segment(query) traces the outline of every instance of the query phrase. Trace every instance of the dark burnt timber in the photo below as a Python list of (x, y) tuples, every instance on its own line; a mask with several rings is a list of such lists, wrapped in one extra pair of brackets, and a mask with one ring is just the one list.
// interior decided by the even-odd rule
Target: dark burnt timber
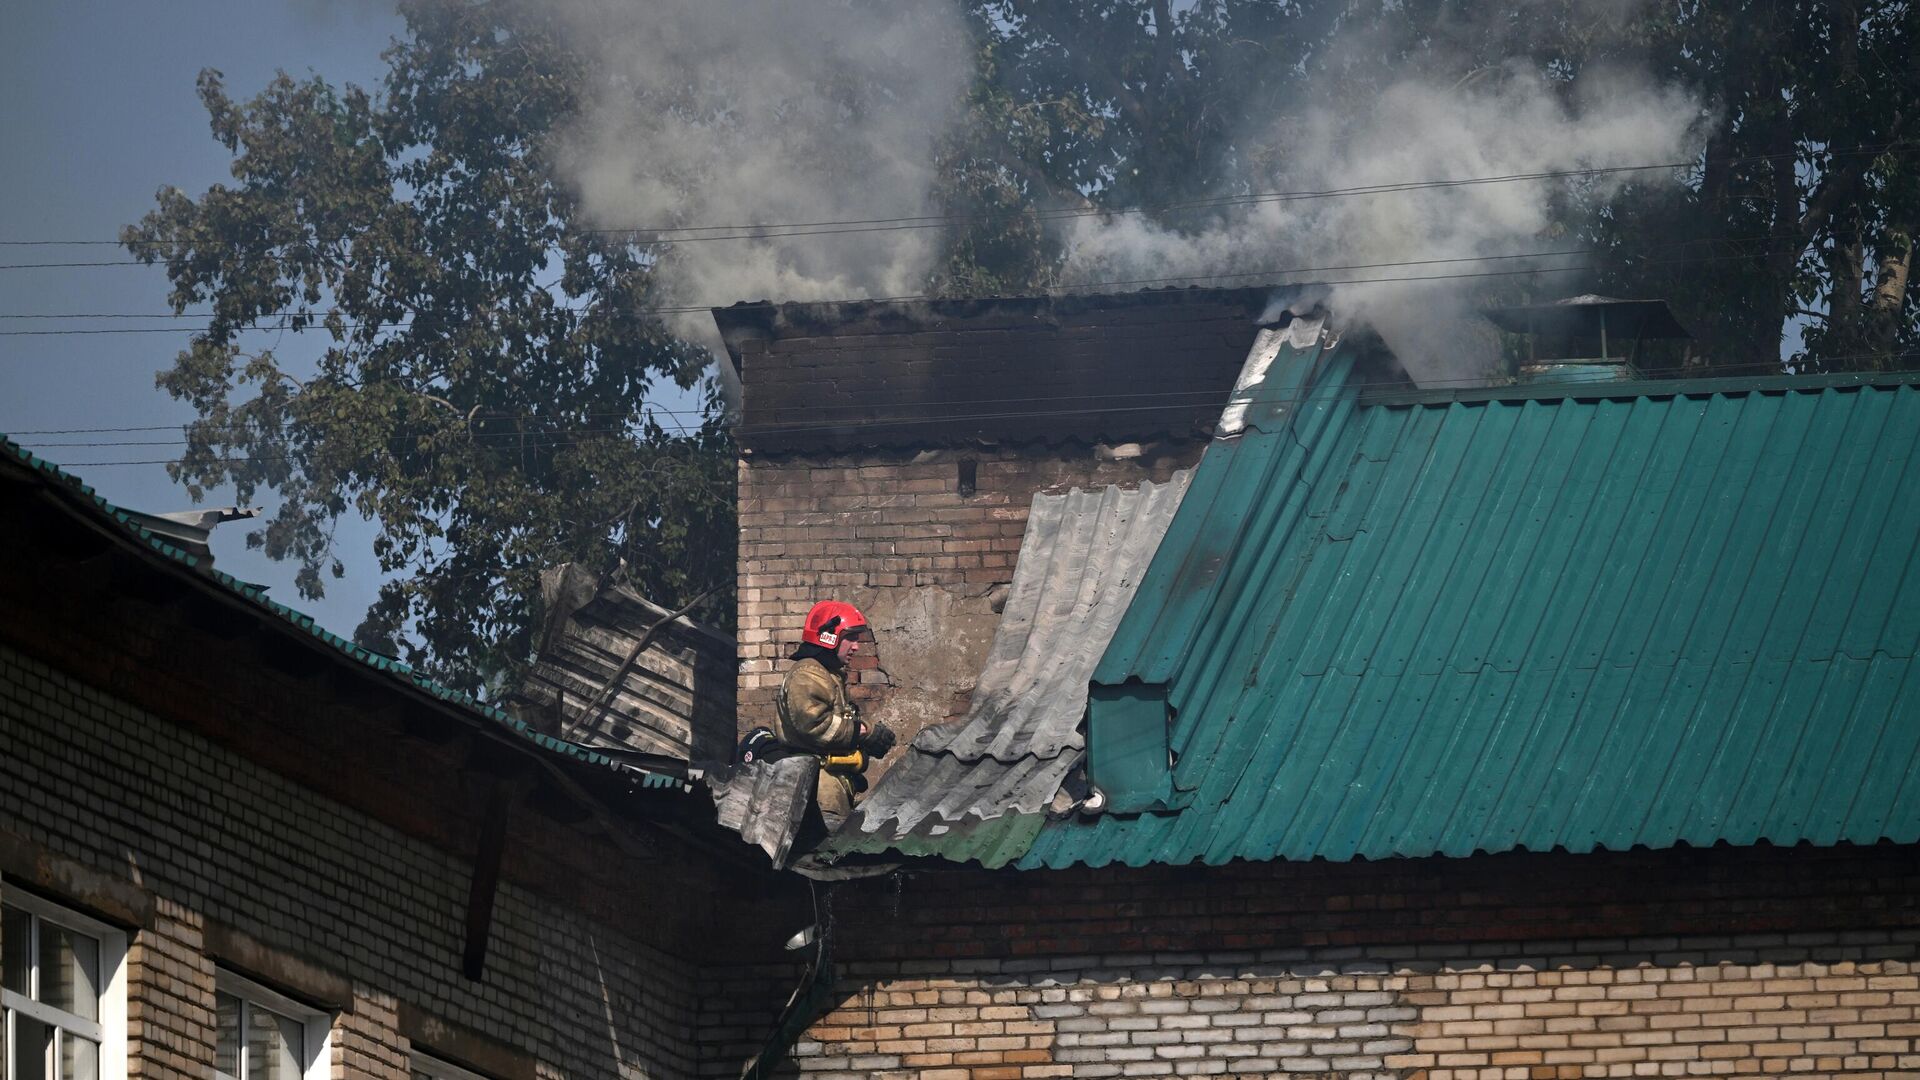
[(762, 453), (805, 453), (873, 447), (920, 447), (1008, 443), (1106, 443), (1199, 437), (1207, 433), (1268, 310), (1308, 303), (1324, 289), (1264, 286), (1232, 289), (1188, 288), (1101, 295), (810, 304), (741, 303), (713, 313), (745, 390), (736, 436), (744, 450)]
[(535, 662), (507, 706), (537, 729), (596, 749), (629, 751), (687, 761), (722, 761), (731, 754), (734, 737), (734, 688), (737, 665), (733, 638), (691, 620), (684, 611), (669, 612), (618, 581), (603, 581), (577, 564), (560, 564), (541, 573), (541, 590), (546, 615)]

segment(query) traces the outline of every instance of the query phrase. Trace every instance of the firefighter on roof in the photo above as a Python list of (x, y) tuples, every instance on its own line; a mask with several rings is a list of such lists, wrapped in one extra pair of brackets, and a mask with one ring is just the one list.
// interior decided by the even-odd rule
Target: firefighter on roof
[(837, 826), (850, 812), (855, 794), (864, 788), (863, 773), (869, 761), (883, 756), (895, 743), (893, 732), (882, 724), (866, 725), (847, 693), (846, 664), (870, 633), (866, 619), (855, 606), (840, 601), (823, 601), (812, 606), (803, 628), (802, 643), (790, 657), (795, 661), (778, 691), (775, 736), (782, 745), (823, 758), (815, 791), (817, 804), (828, 826)]

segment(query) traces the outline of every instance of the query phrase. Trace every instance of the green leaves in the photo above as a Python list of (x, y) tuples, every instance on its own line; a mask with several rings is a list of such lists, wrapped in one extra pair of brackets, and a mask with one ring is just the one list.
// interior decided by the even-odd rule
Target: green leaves
[[(543, 152), (551, 128), (573, 108), (578, 64), (522, 7), (425, 3), (407, 6), (410, 34), (387, 54), (392, 68), (380, 93), (280, 75), (248, 101), (231, 100), (217, 71), (203, 73), (199, 86), (216, 137), (234, 153), (234, 183), (190, 197), (169, 188), (122, 240), (137, 257), (167, 267), (175, 309), (210, 303), (209, 323), (157, 382), (199, 412), (174, 475), (196, 493), (231, 481), (243, 500), (271, 488), (280, 505), (253, 541), (274, 558), (297, 561), (299, 592), (313, 598), (343, 569), (333, 526), (347, 512), (379, 519), (375, 559), (390, 574), (361, 636), (403, 646), (415, 667), (469, 690), (526, 659), (538, 571), (568, 559), (629, 576), (641, 591), (672, 604), (732, 575), (732, 458), (713, 393), (701, 393), (708, 355), (671, 337), (645, 310), (652, 294), (647, 251), (605, 243), (576, 223), (576, 208)], [(691, 392), (687, 430), (657, 423), (651, 402), (665, 388)], [(708, 618), (730, 617), (730, 593), (710, 601)]]
[(1056, 283), (1064, 261), (1062, 212), (1130, 210), (1168, 232), (1194, 235), (1231, 218), (1231, 208), (1182, 204), (1289, 187), (1289, 155), (1326, 136), (1301, 120), (1313, 103), (1350, 102), (1356, 116), (1375, 106), (1385, 85), (1411, 71), (1459, 91), (1519, 69), (1569, 93), (1584, 78), (1628, 71), (1682, 91), (1705, 107), (1710, 127), (1696, 171), (1681, 185), (1631, 183), (1596, 194), (1569, 183), (1540, 246), (1602, 249), (1599, 269), (1585, 282), (1567, 275), (1466, 284), (1488, 302), (1552, 298), (1582, 291), (1669, 298), (1697, 335), (1691, 363), (1721, 372), (1780, 370), (1783, 329), (1802, 324), (1806, 346), (1789, 360), (1797, 370), (1911, 367), (1920, 356), (1920, 322), (1908, 302), (1907, 244), (1920, 204), (1914, 162), (1920, 159), (1920, 23), (1909, 4), (1881, 1), (1822, 4), (1740, 0), (1711, 4), (1598, 6), (1574, 0), (1480, 9), (1434, 0), (1208, 0), (1183, 6), (1147, 0), (971, 0), (980, 74), (961, 130), (942, 149), (940, 201), (961, 219), (933, 276), (936, 290), (958, 294), (1023, 291)]
[[(301, 591), (316, 596), (341, 563), (332, 528), (347, 513), (379, 518), (375, 557), (394, 577), (368, 617), (368, 641), (408, 637), (415, 666), (469, 688), (525, 658), (538, 569), (566, 559), (629, 575), (641, 590), (671, 605), (732, 574), (732, 463), (703, 350), (676, 339), (657, 319), (656, 250), (589, 228), (555, 155), (591, 100), (650, 102), (672, 111), (682, 150), (713, 126), (724, 144), (727, 110), (673, 81), (589, 69), (559, 5), (406, 0), (407, 34), (388, 51), (389, 75), (375, 91), (282, 75), (242, 101), (210, 70), (198, 82), (213, 136), (233, 154), (233, 180), (193, 196), (168, 188), (122, 239), (136, 256), (167, 268), (175, 310), (207, 304), (208, 324), (157, 381), (198, 412), (175, 475), (197, 495), (217, 483), (278, 494), (280, 508), (256, 538), (270, 555), (299, 563)], [(1236, 196), (1285, 188), (1302, 142), (1342, 137), (1311, 126), (1308, 105), (1351, 102), (1360, 116), (1408, 69), (1459, 90), (1523, 70), (1550, 94), (1617, 67), (1643, 70), (1705, 103), (1713, 129), (1686, 185), (1564, 186), (1538, 241), (1604, 251), (1593, 278), (1491, 279), (1482, 298), (1516, 300), (1590, 290), (1669, 297), (1699, 335), (1695, 363), (1773, 371), (1787, 320), (1806, 325), (1799, 369), (1909, 365), (1920, 336), (1907, 294), (1920, 185), (1914, 165), (1920, 70), (1912, 12), (1895, 3), (1606, 6), (1558, 0), (1478, 13), (1444, 0), (968, 0), (974, 69), (961, 124), (945, 127), (946, 88), (898, 114), (940, 116), (933, 199), (953, 219), (927, 277), (933, 291), (963, 295), (1023, 293), (1060, 284), (1073, 216), (1126, 210), (1168, 235), (1233, 232)], [(884, 58), (792, 85), (844, 129), (871, 119), (859, 106), (889, 99), (903, 60)], [(709, 183), (732, 159), (644, 145), (645, 177), (668, 185)], [(886, 129), (885, 147), (905, 147), (921, 132)], [(860, 180), (821, 166), (803, 173), (846, 185)], [(725, 621), (732, 597), (721, 592), (705, 613)]]

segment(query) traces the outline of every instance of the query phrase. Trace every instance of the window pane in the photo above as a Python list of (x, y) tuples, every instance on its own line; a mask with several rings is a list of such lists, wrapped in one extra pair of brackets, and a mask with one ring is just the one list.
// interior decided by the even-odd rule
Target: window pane
[(99, 1080), (98, 1046), (89, 1040), (64, 1031), (60, 1036), (61, 1062), (61, 1080)]
[(410, 1080), (482, 1080), (478, 1075), (462, 1067), (453, 1065), (415, 1050), (411, 1057), (412, 1064)]
[(0, 906), (0, 985), (23, 995), (29, 994), (31, 916), (17, 908)]
[(98, 943), (94, 939), (41, 919), (39, 930), (39, 968), (40, 976), (38, 1000), (89, 1020), (98, 1020)]
[(51, 1077), (50, 1054), (54, 1029), (28, 1017), (14, 1013), (14, 1037), (11, 1053), (13, 1061), (13, 1080), (47, 1080)]
[(300, 1063), (304, 1031), (302, 1024), (249, 1003), (246, 1030), (248, 1057), (247, 1080), (299, 1080), (302, 1071)]
[(216, 993), (216, 1035), (215, 1064), (216, 1072), (227, 1080), (236, 1080), (239, 1071), (240, 1024), (241, 1002), (237, 997), (224, 993)]

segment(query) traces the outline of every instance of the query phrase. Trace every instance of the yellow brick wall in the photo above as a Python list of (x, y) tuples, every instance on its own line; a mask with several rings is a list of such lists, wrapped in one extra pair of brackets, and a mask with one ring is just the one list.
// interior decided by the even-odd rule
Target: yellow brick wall
[(1315, 1076), (1355, 1080), (1553, 1080), (1575, 1077), (1920, 1077), (1920, 849), (1887, 843), (1863, 846), (1481, 855), (1470, 858), (993, 871), (921, 864), (890, 876), (821, 886), (834, 957), (834, 1002), (793, 1046), (792, 1067), (812, 1080), (1010, 1080), (1047, 1077)]
[[(934, 977), (882, 977), (850, 990), (793, 1048), (798, 1071), (817, 1080), (863, 1077), (976, 1080), (1064, 1077), (1321, 1075), (1353, 1080), (1553, 1080), (1580, 1077), (1846, 1077), (1863, 1080), (1920, 1075), (1920, 971), (1908, 960), (1828, 960), (1781, 963), (1692, 962), (1615, 968), (1595, 956), (1566, 958), (1536, 971), (1530, 960), (1452, 961), (1436, 972), (1410, 960), (1254, 962), (1197, 958), (1195, 964), (1126, 966), (1125, 958), (1075, 959), (1086, 966)], [(1834, 934), (1799, 950), (1824, 956), (1914, 950), (1884, 935), (1870, 947), (1841, 945)], [(1713, 939), (1673, 942), (1680, 949), (1741, 952)]]
[[(1907, 960), (1778, 963), (1708, 963), (1687, 966), (1447, 973), (1405, 977), (1401, 994), (1421, 1011), (1418, 1021), (1404, 1027), (1414, 1046), (1387, 1063), (1431, 1080), (1624, 1076), (1820, 1076), (1873, 1078), (1920, 1075), (1920, 976)], [(1814, 951), (1843, 951), (1835, 943)]]

